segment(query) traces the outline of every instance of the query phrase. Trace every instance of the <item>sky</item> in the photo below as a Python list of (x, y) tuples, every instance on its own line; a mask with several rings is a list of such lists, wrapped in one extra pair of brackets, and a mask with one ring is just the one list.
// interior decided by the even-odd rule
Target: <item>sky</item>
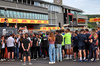
[[(85, 12), (82, 14), (100, 14), (100, 0), (63, 0), (63, 5), (65, 5), (69, 6), (83, 10)], [(53, 0), (45, 0), (43, 1), (53, 2)]]

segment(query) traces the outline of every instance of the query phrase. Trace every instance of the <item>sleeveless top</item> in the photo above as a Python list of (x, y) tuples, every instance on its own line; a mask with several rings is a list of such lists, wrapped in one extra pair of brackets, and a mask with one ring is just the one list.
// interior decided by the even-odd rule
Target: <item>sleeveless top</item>
[(56, 42), (51, 39), (49, 42), (51, 43), (49, 44), (54, 44)]

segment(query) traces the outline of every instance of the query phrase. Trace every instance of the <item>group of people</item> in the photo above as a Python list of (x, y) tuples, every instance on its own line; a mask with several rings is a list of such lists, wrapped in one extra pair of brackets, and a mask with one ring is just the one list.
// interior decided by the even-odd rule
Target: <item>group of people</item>
[(45, 59), (49, 58), (50, 61), (49, 64), (54, 64), (57, 62), (55, 61), (60, 62), (61, 62), (66, 59), (72, 59), (74, 61), (83, 62), (87, 62), (85, 61), (89, 62), (93, 61), (94, 62), (99, 60), (99, 56), (100, 34), (100, 29), (99, 27), (96, 29), (92, 29), (92, 31), (90, 31), (87, 29), (81, 29), (79, 32), (78, 30), (74, 31), (70, 31), (70, 29), (65, 30), (61, 29), (62, 30), (56, 30), (55, 32), (51, 32), (43, 33), (44, 32), (38, 33), (34, 33), (30, 35), (29, 36), (27, 31), (26, 29), (24, 33), (23, 31), (23, 35), (19, 30), (19, 34), (16, 35), (12, 34), (8, 35), (10, 36), (6, 36), (2, 35), (0, 41), (0, 61), (15, 61), (15, 59), (19, 59), (24, 62), (23, 65), (26, 65), (26, 58), (28, 58), (29, 64), (30, 65), (32, 65), (31, 61), (33, 60), (37, 60), (37, 58), (41, 58)]

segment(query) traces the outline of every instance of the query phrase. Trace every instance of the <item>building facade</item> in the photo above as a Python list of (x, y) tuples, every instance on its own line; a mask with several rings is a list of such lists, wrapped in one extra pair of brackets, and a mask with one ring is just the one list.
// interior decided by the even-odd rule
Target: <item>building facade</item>
[[(7, 18), (9, 23), (10, 23), (10, 26), (12, 26), (16, 24), (19, 26), (17, 27), (24, 26), (26, 25), (28, 28), (29, 29), (40, 29), (42, 27), (69, 27), (73, 26), (78, 27), (76, 26), (82, 27), (87, 26), (87, 21), (88, 17), (86, 16), (84, 16), (81, 14), (83, 11), (79, 9), (71, 7), (64, 5), (62, 5), (62, 0), (54, 0), (54, 3), (51, 3), (40, 0), (0, 0), (0, 24), (1, 22), (0, 26), (2, 26), (2, 22), (3, 23), (5, 18)], [(58, 3), (60, 4), (57, 4)]]

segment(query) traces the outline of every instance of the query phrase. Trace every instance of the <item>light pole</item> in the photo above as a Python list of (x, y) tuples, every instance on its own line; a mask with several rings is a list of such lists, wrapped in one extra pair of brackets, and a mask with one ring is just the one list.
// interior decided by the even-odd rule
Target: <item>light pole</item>
[[(17, 11), (16, 14), (16, 33), (17, 35), (17, 30), (18, 26), (17, 21)], [(17, 8), (17, 2), (16, 4), (16, 10)]]
[(74, 31), (74, 29), (73, 24), (74, 26), (73, 21), (71, 21), (72, 27), (72, 31)]

